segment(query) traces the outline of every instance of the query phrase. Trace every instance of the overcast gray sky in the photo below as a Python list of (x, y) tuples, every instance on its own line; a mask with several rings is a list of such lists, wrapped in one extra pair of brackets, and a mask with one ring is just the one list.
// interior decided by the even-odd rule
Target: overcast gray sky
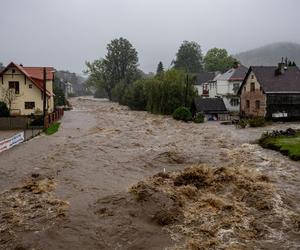
[(79, 73), (83, 72), (85, 60), (93, 60), (104, 56), (106, 51), (106, 44), (115, 38), (122, 37), (128, 38), (139, 52), (140, 66), (146, 72), (155, 71), (160, 59), (168, 67), (182, 41), (191, 40), (198, 42), (201, 46), (204, 52), (213, 47), (225, 48), (231, 53), (236, 53), (270, 43), (281, 41), (288, 41), (300, 43), (300, 13), (300, 0), (295, 0), (0, 0), (0, 7), (1, 11), (0, 16), (1, 33), (0, 38), (0, 61), (6, 63), (13, 61), (27, 65), (51, 65), (58, 69), (66, 69)]

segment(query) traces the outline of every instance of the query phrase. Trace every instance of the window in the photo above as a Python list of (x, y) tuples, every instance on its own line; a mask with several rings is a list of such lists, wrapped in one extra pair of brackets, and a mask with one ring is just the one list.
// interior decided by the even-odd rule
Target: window
[(34, 109), (35, 107), (35, 102), (25, 102), (25, 109)]
[(12, 69), (12, 74), (16, 73), (15, 72), (15, 69)]
[(246, 102), (246, 108), (250, 108), (250, 101), (248, 99)]
[(255, 103), (255, 105), (256, 109), (260, 109), (260, 101), (258, 99)]
[(15, 89), (15, 94), (19, 94), (20, 92), (19, 86), (19, 82), (9, 82), (9, 89)]
[(32, 84), (29, 84), (29, 88), (32, 89), (33, 85), (32, 87)]
[(233, 92), (236, 93), (237, 93), (240, 87), (240, 84), (238, 83), (234, 83), (233, 86)]
[(251, 79), (254, 79), (254, 75), (251, 75)]
[(255, 90), (255, 83), (253, 82), (251, 82), (251, 92), (254, 92)]
[(235, 98), (232, 98), (230, 101), (231, 106), (238, 106), (239, 104), (239, 99)]

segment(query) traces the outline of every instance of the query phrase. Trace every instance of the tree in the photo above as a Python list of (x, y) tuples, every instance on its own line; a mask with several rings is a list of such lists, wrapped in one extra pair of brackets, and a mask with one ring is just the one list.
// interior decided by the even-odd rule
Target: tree
[(163, 62), (162, 64), (161, 60), (158, 65), (156, 74), (159, 76), (163, 74), (164, 72)]
[(127, 39), (121, 38), (112, 41), (107, 46), (107, 53), (104, 59), (95, 60), (93, 63), (88, 62), (86, 63), (87, 69), (86, 73), (89, 74), (89, 78), (88, 83), (98, 88), (103, 88), (106, 92), (110, 100), (112, 100), (112, 94), (114, 89), (118, 83), (123, 82), (126, 87), (128, 85), (139, 78), (138, 63), (138, 53), (132, 45)]
[(174, 62), (174, 68), (183, 70), (188, 73), (199, 73), (202, 69), (202, 53), (200, 45), (195, 42), (192, 42), (184, 41), (182, 45), (180, 47), (176, 55), (176, 58)]
[(225, 49), (214, 48), (209, 50), (204, 58), (204, 67), (206, 71), (219, 71), (224, 72), (233, 67), (237, 64), (237, 60), (230, 56), (226, 50), (227, 49)]
[(1, 92), (0, 100), (5, 103), (6, 103), (7, 107), (8, 107), (9, 111), (11, 111), (12, 105), (12, 104), (16, 98), (16, 95), (15, 90), (16, 89), (12, 88), (1, 87), (0, 94)]
[(54, 98), (54, 102), (55, 106), (63, 106), (67, 105), (67, 101), (65, 97), (65, 94), (62, 88), (61, 87), (63, 84), (57, 76), (56, 76), (54, 80), (53, 91), (55, 95)]
[(1, 102), (0, 100), (0, 117), (9, 117), (9, 115), (10, 113), (8, 108), (5, 102)]

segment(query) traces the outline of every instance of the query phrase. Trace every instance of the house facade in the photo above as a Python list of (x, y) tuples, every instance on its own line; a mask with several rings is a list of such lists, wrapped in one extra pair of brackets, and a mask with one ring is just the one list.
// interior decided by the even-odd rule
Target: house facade
[(240, 108), (239, 109), (240, 103), (240, 99), (237, 93), (245, 77), (248, 70), (245, 66), (239, 65), (235, 68), (233, 68), (222, 74), (217, 75), (214, 80), (209, 83), (209, 90), (208, 88), (210, 98), (216, 98), (214, 97), (222, 98), (228, 111), (233, 112), (239, 112)]
[(199, 96), (208, 97), (209, 97), (209, 83), (215, 78), (216, 74), (215, 72), (208, 72), (202, 71), (204, 72), (200, 72), (197, 76), (197, 79), (195, 85), (196, 90), (197, 88), (198, 94)]
[(240, 111), (241, 116), (248, 117), (263, 117), (269, 119), (300, 119), (300, 72), (299, 68), (295, 66), (289, 67), (283, 63), (279, 63), (278, 67), (262, 66), (255, 66), (250, 68), (238, 92), (241, 100)]
[[(11, 116), (25, 116), (33, 114), (41, 113), (43, 111), (44, 83), (44, 67), (25, 67), (21, 65), (16, 64), (12, 62), (8, 66), (4, 68), (0, 74), (0, 100), (6, 102), (10, 110)], [(48, 113), (54, 112), (54, 95), (53, 90), (54, 68), (50, 67), (46, 67), (46, 109)]]

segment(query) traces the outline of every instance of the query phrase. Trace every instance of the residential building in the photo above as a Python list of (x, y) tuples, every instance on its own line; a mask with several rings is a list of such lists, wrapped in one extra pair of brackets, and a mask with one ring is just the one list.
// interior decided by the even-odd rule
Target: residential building
[(222, 98), (210, 98), (196, 97), (193, 102), (191, 110), (192, 110), (193, 115), (200, 113), (204, 114), (206, 120), (213, 120), (211, 121), (218, 120), (228, 120), (230, 117), (223, 100)]
[(251, 66), (238, 92), (241, 99), (240, 112), (242, 116), (251, 117), (264, 117), (270, 119), (282, 118), (289, 119), (300, 119), (300, 72), (299, 68), (295, 66), (289, 67), (285, 63), (281, 63), (277, 66)]
[(214, 80), (209, 83), (209, 87), (208, 91), (209, 93), (209, 97), (212, 98), (217, 97), (222, 98), (228, 111), (233, 112), (239, 112), (239, 107), (240, 101), (239, 97), (237, 93), (245, 77), (248, 70), (245, 66), (239, 65), (235, 68), (233, 68), (222, 74), (217, 75)]
[(197, 76), (197, 79), (195, 85), (196, 89), (198, 90), (198, 94), (199, 96), (203, 96), (208, 97), (209, 95), (208, 88), (210, 80), (211, 81), (215, 78), (216, 74), (215, 72), (208, 72), (202, 71), (204, 72), (200, 72)]
[[(0, 100), (5, 101), (10, 109), (11, 115), (16, 116), (25, 116), (30, 115), (34, 113), (40, 113), (43, 111), (44, 83), (44, 67), (24, 67), (23, 65), (19, 65), (12, 62), (0, 72)], [(54, 68), (50, 67), (46, 67), (46, 109), (48, 113), (54, 112), (54, 95), (53, 90)], [(9, 92), (10, 98), (5, 97)]]

